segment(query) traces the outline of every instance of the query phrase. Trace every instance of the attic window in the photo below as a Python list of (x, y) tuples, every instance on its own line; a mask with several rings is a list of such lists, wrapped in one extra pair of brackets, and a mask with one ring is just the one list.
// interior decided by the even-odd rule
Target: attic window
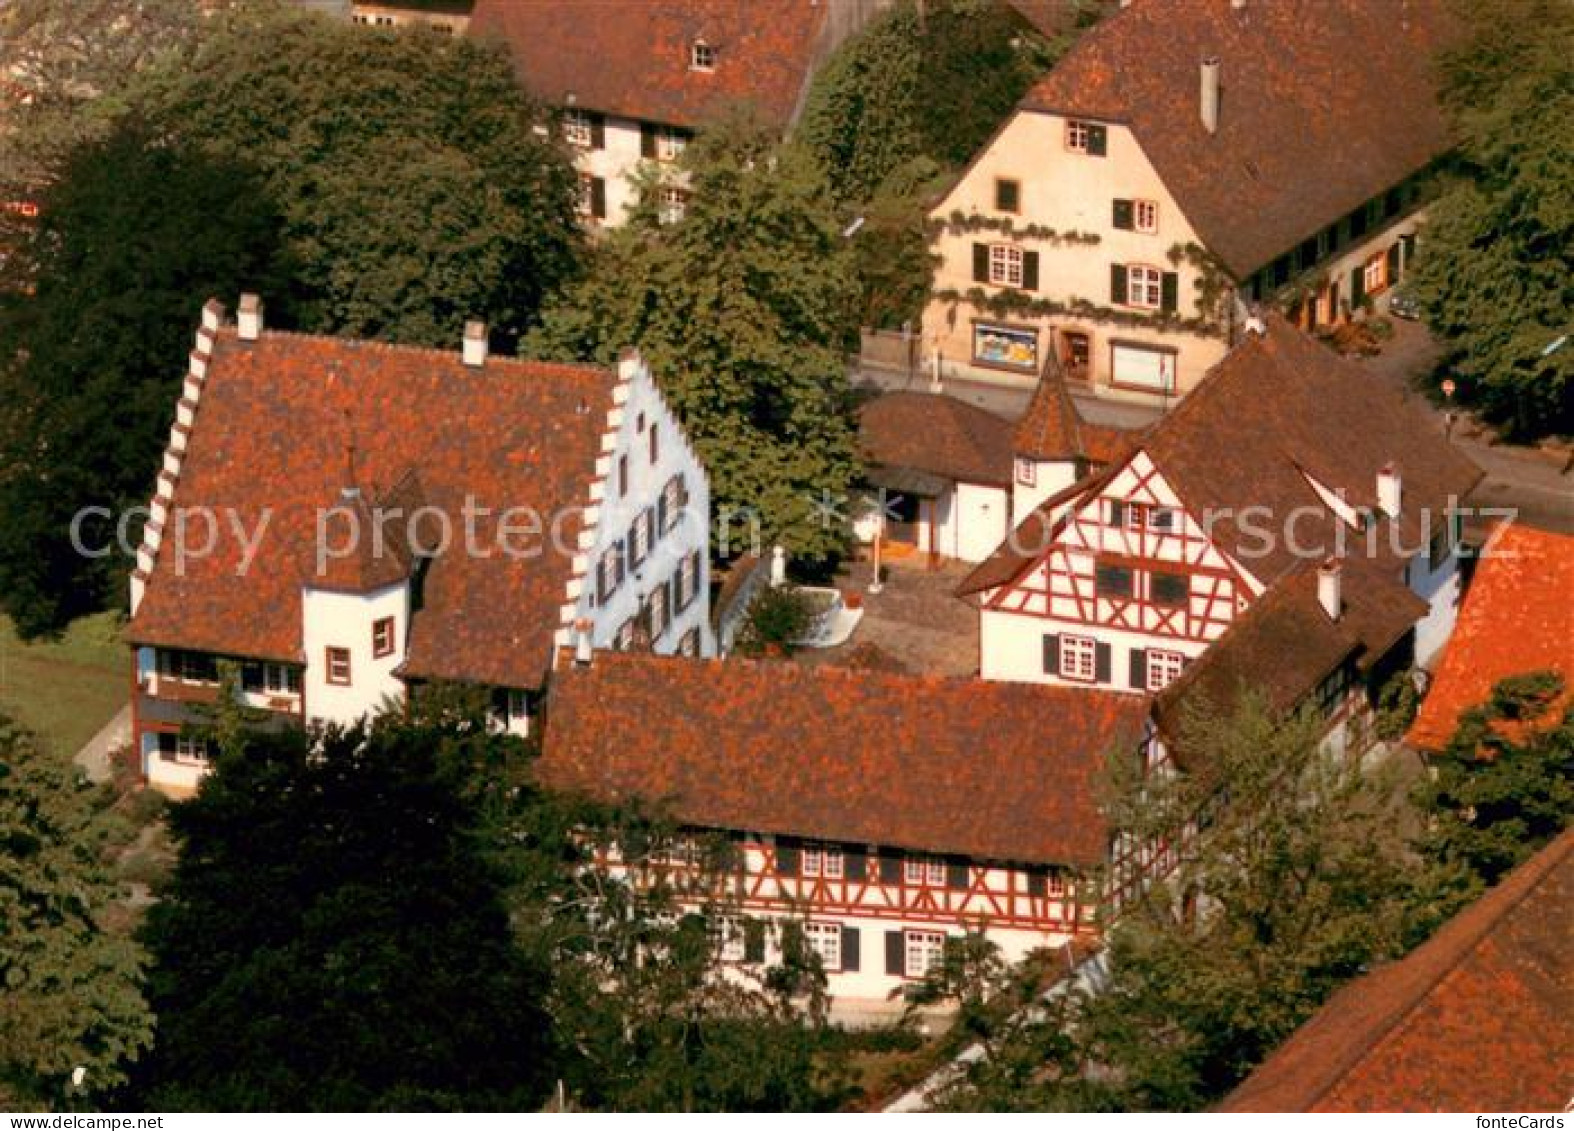
[(695, 40), (691, 46), (690, 63), (690, 69), (701, 71), (710, 71), (714, 70), (716, 59), (716, 52), (714, 48), (703, 40)]

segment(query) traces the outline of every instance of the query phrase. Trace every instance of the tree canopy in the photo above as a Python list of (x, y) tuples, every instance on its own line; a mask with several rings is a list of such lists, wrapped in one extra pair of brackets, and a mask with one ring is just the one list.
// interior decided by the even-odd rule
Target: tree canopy
[[(92, 788), (55, 755), (42, 749), (36, 738), (0, 714), (0, 988), (0, 1106), (8, 1110), (47, 1109), (75, 1103), (123, 1083), (127, 1065), (151, 1044), (154, 1020), (142, 993), (143, 956), (131, 939), (104, 929), (103, 914), (118, 892), (98, 853), (102, 845)], [(79, 1087), (72, 1082), (77, 1068), (84, 1070)]]
[(1574, 340), (1547, 351), (1574, 330), (1574, 136), (1566, 124), (1574, 118), (1574, 9), (1558, 0), (1472, 2), (1457, 5), (1469, 37), (1442, 60), (1444, 103), (1454, 118), (1459, 139), (1457, 158), (1441, 197), (1432, 205), (1413, 280), (1431, 326), (1448, 348), (1446, 372), (1457, 377), (1461, 397), (1520, 439), (1574, 430)]
[(800, 557), (824, 557), (840, 548), (846, 531), (815, 505), (825, 497), (843, 501), (856, 466), (844, 359), (855, 330), (850, 257), (828, 202), (825, 182), (815, 162), (796, 146), (777, 147), (770, 131), (745, 116), (724, 119), (702, 133), (685, 154), (685, 167), (692, 179), (690, 202), (682, 221), (661, 224), (648, 206), (603, 242), (586, 275), (552, 302), (527, 348), (546, 357), (607, 362), (630, 344), (640, 349), (711, 475), (714, 507), (759, 513), (765, 538), (780, 541)]

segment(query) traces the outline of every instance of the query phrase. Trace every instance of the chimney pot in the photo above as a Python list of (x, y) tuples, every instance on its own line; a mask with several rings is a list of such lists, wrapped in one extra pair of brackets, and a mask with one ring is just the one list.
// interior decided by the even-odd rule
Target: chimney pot
[(1342, 610), (1342, 567), (1336, 559), (1330, 558), (1319, 567), (1317, 579), (1317, 593), (1319, 604), (1330, 620), (1337, 621), (1340, 617)]
[(462, 360), (464, 365), (475, 368), (483, 367), (488, 355), (488, 341), (485, 323), (478, 320), (466, 321), (462, 344)]
[(1220, 96), (1220, 59), (1216, 56), (1210, 56), (1203, 59), (1200, 65), (1200, 116), (1203, 126), (1210, 135), (1217, 131)]
[(1399, 468), (1390, 462), (1378, 471), (1376, 486), (1378, 509), (1389, 518), (1397, 518), (1400, 514), (1402, 506), (1402, 480)]
[(237, 310), (237, 332), (240, 339), (246, 341), (257, 341), (263, 328), (263, 304), (259, 296), (253, 293), (243, 293), (240, 298)]
[(576, 666), (589, 666), (592, 660), (591, 621), (583, 618), (575, 621), (574, 642), (575, 647), (574, 656), (574, 662)]

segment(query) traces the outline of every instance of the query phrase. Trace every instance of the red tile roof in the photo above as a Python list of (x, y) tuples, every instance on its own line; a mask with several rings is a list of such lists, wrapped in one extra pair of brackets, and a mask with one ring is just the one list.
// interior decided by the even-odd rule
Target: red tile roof
[(1502, 528), (1478, 565), (1458, 620), (1406, 741), (1420, 749), (1440, 749), (1449, 743), (1462, 712), (1486, 702), (1498, 681), (1512, 675), (1551, 670), (1563, 676), (1566, 687), (1574, 683), (1574, 537), (1546, 532), (1519, 523)]
[(1133, 446), (1134, 433), (1108, 426), (1090, 424), (1082, 418), (1058, 369), (1047, 366), (1039, 380), (1029, 404), (1018, 421), (1014, 435), (1015, 454), (1039, 460), (1062, 460), (1081, 459), (1102, 465), (1123, 454)]
[[(1088, 32), (1022, 103), (1031, 109), (1127, 124), (1204, 244), (1240, 279), (1430, 163), (1449, 147), (1449, 134), (1435, 95), (1432, 55), (1450, 31), (1440, 0), (1250, 0), (1238, 7), (1229, 0), (1136, 0)], [(1199, 120), (1199, 62), (1210, 55), (1220, 59), (1222, 90), (1217, 132), (1210, 135)]]
[(1000, 417), (948, 395), (910, 392), (893, 392), (873, 398), (860, 412), (859, 442), (868, 462), (890, 468), (913, 469), (957, 481), (1005, 487), (1010, 485), (1012, 477), (1012, 425)]
[[(794, 116), (813, 67), (827, 47), (829, 3), (824, 0), (574, 0), (570, 2), (538, 2), (534, 0), (477, 0), (469, 26), (470, 36), (506, 40), (523, 83), (534, 95), (555, 106), (571, 104), (581, 108), (640, 120), (694, 128), (731, 102), (750, 102), (770, 122), (784, 127)], [(697, 39), (715, 49), (715, 69), (706, 71), (690, 69), (690, 50)]]
[(614, 801), (635, 797), (667, 805), (675, 818), (694, 826), (770, 833), (1024, 863), (1097, 864), (1104, 858), (1108, 832), (1098, 808), (1097, 785), (1106, 752), (1139, 743), (1147, 706), (1140, 696), (1025, 684), (910, 676), (786, 662), (722, 661), (598, 653), (590, 667), (564, 667), (553, 674), (546, 710), (540, 777), (550, 787)]
[[(302, 660), (300, 587), (336, 581), (316, 570), (316, 512), (334, 506), (347, 479), (347, 446), (353, 434), (356, 485), (377, 499), (410, 496), (412, 468), (419, 476), (418, 496), (448, 515), (454, 542), (432, 563), (424, 583), (424, 605), (413, 619), (406, 670), (414, 677), (461, 679), (515, 687), (539, 686), (550, 659), (571, 566), (570, 555), (550, 549), (536, 557), (465, 553), (463, 511), (467, 494), (494, 512), (475, 521), (476, 545), (495, 548), (499, 510), (531, 507), (549, 523), (553, 514), (585, 505), (616, 378), (608, 370), (491, 357), (480, 370), (463, 365), (457, 353), (269, 331), (246, 343), (228, 326), (219, 331), (174, 496), (175, 508), (218, 507), (221, 524), (230, 507), (251, 532), (266, 509), (272, 516), (255, 559), (242, 576), (240, 543), (223, 528), (214, 553), (174, 570), (173, 529), (164, 531), (165, 541), (128, 635), (133, 642), (287, 661)], [(565, 546), (575, 544), (578, 515), (567, 521)], [(398, 553), (397, 521), (388, 527), (393, 553)], [(327, 527), (335, 546), (349, 527)]]
[(1574, 949), (1569, 946), (1569, 925), (1574, 922), (1574, 833), (1571, 829), (1402, 960), (1380, 968), (1346, 985), (1223, 1103), (1225, 1112), (1453, 1112), (1564, 1111), (1574, 1095)]

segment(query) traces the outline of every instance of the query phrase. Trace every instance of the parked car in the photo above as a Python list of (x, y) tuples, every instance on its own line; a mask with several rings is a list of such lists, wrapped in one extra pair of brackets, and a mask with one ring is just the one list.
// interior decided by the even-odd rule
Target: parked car
[(1394, 317), (1412, 321), (1420, 320), (1422, 313), (1419, 301), (1413, 292), (1401, 286), (1394, 289), (1389, 298), (1388, 308), (1390, 314)]

